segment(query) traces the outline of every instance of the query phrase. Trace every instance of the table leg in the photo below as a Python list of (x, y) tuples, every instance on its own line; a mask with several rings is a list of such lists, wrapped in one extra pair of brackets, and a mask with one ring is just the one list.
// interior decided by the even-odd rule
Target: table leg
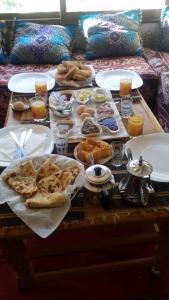
[(160, 276), (160, 272), (162, 264), (164, 266), (168, 264), (169, 264), (169, 225), (168, 221), (163, 223), (155, 224), (155, 227), (156, 231), (159, 235), (159, 236), (155, 250), (155, 256), (154, 263), (152, 269), (152, 274), (156, 276)]
[(27, 289), (31, 287), (33, 279), (33, 270), (27, 253), (25, 244), (23, 240), (19, 239), (5, 239), (0, 241), (3, 251), (8, 260), (14, 267), (16, 271), (17, 275), (18, 282), (19, 288), (23, 289)]

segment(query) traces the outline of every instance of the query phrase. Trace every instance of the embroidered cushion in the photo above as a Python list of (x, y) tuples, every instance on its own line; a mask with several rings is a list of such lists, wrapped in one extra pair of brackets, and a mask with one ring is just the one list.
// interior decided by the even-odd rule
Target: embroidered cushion
[(169, 6), (167, 6), (162, 10), (161, 15), (161, 35), (159, 41), (159, 50), (160, 50), (164, 51), (169, 52)]
[(97, 14), (85, 15), (81, 16), (80, 21), (80, 27), (83, 31), (85, 36), (87, 39), (87, 44), (86, 59), (93, 59), (99, 57), (125, 56), (132, 55), (143, 55), (143, 50), (142, 43), (140, 34), (141, 16), (141, 10), (135, 10), (127, 11), (115, 14)]
[(7, 56), (6, 52), (5, 47), (6, 34), (7, 30), (5, 21), (0, 21), (0, 64), (8, 63), (7, 62)]
[(33, 64), (51, 64), (49, 63), (57, 64), (64, 60), (71, 60), (71, 55), (70, 50), (71, 44), (75, 35), (75, 26), (71, 25), (70, 26), (48, 25), (37, 24), (28, 22), (20, 21), (16, 21), (16, 29), (14, 43), (9, 59), (11, 63), (16, 64), (30, 63)]

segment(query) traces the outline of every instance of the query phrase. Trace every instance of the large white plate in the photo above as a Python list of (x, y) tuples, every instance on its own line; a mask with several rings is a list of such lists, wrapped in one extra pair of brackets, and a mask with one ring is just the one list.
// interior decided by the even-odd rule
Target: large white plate
[(151, 179), (158, 182), (169, 182), (169, 134), (165, 133), (153, 133), (155, 134), (151, 134), (134, 138), (126, 143), (125, 146), (125, 151), (127, 148), (131, 148), (134, 160), (135, 159), (139, 159), (140, 156), (142, 156), (144, 160), (148, 161), (152, 166), (153, 167), (153, 171), (151, 175)]
[(8, 89), (13, 92), (20, 93), (35, 93), (35, 82), (43, 80), (43, 81), (47, 82), (47, 89), (49, 90), (53, 88), (55, 84), (55, 79), (50, 76), (46, 71), (46, 73), (34, 72), (30, 72), (26, 73), (20, 73), (13, 76), (9, 79), (8, 84)]
[(19, 139), (22, 131), (27, 130), (32, 127), (33, 131), (33, 132), (30, 138), (25, 146), (26, 155), (29, 156), (35, 156), (49, 154), (53, 151), (54, 145), (54, 141), (53, 134), (52, 130), (47, 127), (42, 125), (30, 124), (23, 124), (25, 125), (20, 125), (5, 127), (1, 129), (0, 130), (0, 166), (7, 166), (14, 160), (16, 148), (17, 147), (15, 143), (9, 134), (10, 131), (14, 131)]
[(142, 86), (143, 85), (143, 81), (139, 74), (134, 71), (130, 70), (118, 69), (114, 70), (110, 70), (102, 71), (96, 74), (95, 79), (96, 82), (99, 87), (107, 89), (114, 91), (119, 91), (120, 89), (120, 79), (131, 79), (132, 81), (132, 89), (136, 89)]

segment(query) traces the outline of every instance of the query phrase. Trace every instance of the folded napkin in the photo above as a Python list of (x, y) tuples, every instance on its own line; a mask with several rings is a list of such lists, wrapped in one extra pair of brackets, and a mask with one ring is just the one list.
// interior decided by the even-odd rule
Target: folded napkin
[[(31, 155), (32, 156), (44, 154), (45, 149), (46, 145), (45, 141), (47, 137), (47, 133), (45, 131), (44, 134), (41, 130), (39, 133), (33, 131), (33, 132), (30, 138), (25, 146), (25, 151), (27, 156)], [(15, 154), (17, 147), (16, 143), (14, 141), (8, 132), (7, 132), (3, 135), (1, 135), (0, 142), (0, 161), (7, 162), (11, 162), (13, 159), (14, 161)], [(15, 130), (14, 131), (19, 139), (23, 130), (25, 130), (25, 128), (20, 127)]]

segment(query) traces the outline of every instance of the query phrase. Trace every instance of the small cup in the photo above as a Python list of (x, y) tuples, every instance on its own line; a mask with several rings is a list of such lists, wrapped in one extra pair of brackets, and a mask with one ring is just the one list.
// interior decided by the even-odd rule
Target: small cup
[(31, 109), (33, 118), (33, 120), (37, 122), (41, 122), (45, 120), (46, 120), (47, 116), (47, 113), (46, 106), (42, 98), (40, 97), (32, 97), (30, 100), (31, 105)]
[(120, 167), (123, 163), (124, 151), (124, 144), (122, 142), (118, 141), (114, 141), (114, 143), (113, 141), (111, 145), (112, 147), (112, 158), (111, 162), (112, 166), (116, 167)]
[(57, 154), (63, 155), (67, 153), (68, 147), (68, 142), (66, 137), (59, 137), (59, 136), (55, 138), (55, 143)]
[(144, 119), (142, 115), (133, 115), (135, 116), (130, 116), (128, 119), (128, 134), (133, 137), (138, 136), (143, 134), (144, 120)]
[(124, 96), (126, 97), (122, 97), (121, 100), (121, 114), (122, 118), (127, 118), (133, 114), (132, 103), (133, 101), (131, 97), (129, 96), (130, 97)]
[(121, 97), (125, 96), (129, 96), (131, 95), (132, 85), (132, 81), (133, 80), (129, 79), (125, 78), (127, 79), (121, 79), (120, 82), (120, 95)]

